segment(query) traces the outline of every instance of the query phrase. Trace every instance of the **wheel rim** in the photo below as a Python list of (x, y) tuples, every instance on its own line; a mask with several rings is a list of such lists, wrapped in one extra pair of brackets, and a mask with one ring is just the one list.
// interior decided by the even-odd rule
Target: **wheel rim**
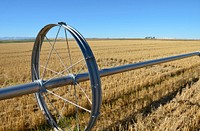
[[(55, 130), (91, 130), (95, 123), (100, 111), (101, 99), (101, 91), (100, 78), (98, 72), (98, 68), (93, 54), (89, 46), (86, 41), (78, 31), (66, 24), (61, 23), (59, 24), (50, 24), (44, 27), (39, 33), (37, 37), (33, 48), (31, 69), (32, 73), (32, 81), (38, 81), (42, 88), (41, 88), (40, 92), (35, 93), (39, 106), (45, 115), (48, 122)], [(66, 76), (66, 75), (71, 76), (75, 84), (61, 87), (53, 89), (45, 89), (45, 83), (52, 79), (57, 77)], [(76, 74), (82, 73), (84, 72), (88, 72), (90, 80), (87, 82), (78, 83), (76, 80)]]

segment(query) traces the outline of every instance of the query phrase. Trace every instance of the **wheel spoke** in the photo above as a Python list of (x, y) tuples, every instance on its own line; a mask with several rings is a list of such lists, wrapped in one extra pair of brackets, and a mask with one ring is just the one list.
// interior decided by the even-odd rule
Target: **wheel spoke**
[[(64, 29), (65, 31), (65, 35), (67, 46), (68, 52), (68, 56), (70, 60), (70, 67), (72, 65), (71, 52), (70, 51), (68, 38), (66, 29)], [(73, 72), (73, 67), (72, 70)]]
[(62, 119), (62, 117), (56, 108), (50, 100), (46, 93), (44, 93), (45, 96), (52, 107), (56, 112), (58, 114), (59, 118), (61, 117)]
[(56, 94), (49, 90), (46, 91), (49, 92), (49, 93), (54, 95), (63, 100), (75, 106), (88, 112), (91, 113), (91, 111), (81, 106), (79, 106), (79, 105), (74, 103), (69, 100), (67, 100), (67, 99), (60, 96)]
[(79, 84), (79, 83), (76, 82), (76, 85), (79, 87), (86, 97), (90, 104), (92, 104), (92, 102), (89, 97), (83, 89)]
[(57, 40), (57, 38), (61, 28), (61, 26), (60, 26), (57, 32), (56, 37), (53, 44), (48, 56), (46, 63), (45, 68), (42, 75), (42, 81), (44, 77), (44, 76), (46, 72), (46, 68), (48, 64), (53, 50), (56, 42)]
[[(60, 122), (60, 118), (62, 120), (64, 120), (64, 119), (57, 109), (50, 100), (46, 93), (44, 93), (45, 96), (52, 107), (56, 112), (59, 117), (57, 121), (58, 124)], [(69, 127), (69, 124), (68, 126), (66, 122), (65, 125), (66, 123), (66, 127), (67, 127), (71, 130)]]
[(79, 70), (79, 72), (78, 70), (76, 74), (75, 72), (75, 75), (79, 74), (84, 68), (86, 65), (86, 64), (85, 62), (83, 66), (82, 64), (82, 66)]
[(33, 63), (33, 67), (34, 73), (35, 75), (37, 80), (39, 80), (39, 76), (36, 71), (35, 66)]
[(62, 114), (65, 106), (67, 102), (65, 101), (62, 108), (60, 112), (62, 112), (59, 114)]
[[(77, 130), (79, 131), (79, 120), (78, 111), (78, 107), (76, 106), (75, 110), (76, 112), (76, 120)], [(74, 94), (76, 105), (79, 105), (78, 104), (78, 99), (76, 93), (76, 86), (74, 84)]]
[[(55, 48), (53, 48), (53, 46), (50, 41), (47, 37), (48, 36), (45, 36), (46, 38), (49, 42), (48, 42), (55, 52), (60, 61), (64, 68), (67, 68), (59, 54)], [(70, 73), (69, 70), (68, 73)]]
[(82, 61), (86, 59), (83, 58), (82, 59), (78, 61), (69, 67), (55, 75), (46, 81), (44, 84), (56, 77), (59, 75), (57, 74), (61, 74), (68, 70), (74, 66), (78, 64)]
[[(50, 71), (58, 75), (65, 76), (65, 75), (59, 72), (57, 72), (49, 68), (46, 68), (46, 70)], [(43, 65), (40, 65), (40, 67), (45, 68)]]

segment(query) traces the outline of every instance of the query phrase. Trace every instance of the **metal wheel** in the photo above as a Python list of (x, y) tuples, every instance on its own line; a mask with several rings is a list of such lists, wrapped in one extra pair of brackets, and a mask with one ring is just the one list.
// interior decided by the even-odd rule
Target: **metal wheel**
[[(32, 55), (32, 62), (31, 66), (32, 74), (32, 81), (38, 81), (41, 87), (39, 92), (35, 93), (39, 106), (45, 115), (48, 122), (53, 128), (55, 130), (91, 130), (94, 125), (96, 121), (100, 111), (101, 99), (101, 90), (100, 79), (97, 65), (93, 54), (89, 46), (84, 38), (75, 29), (61, 22), (57, 24), (50, 24), (44, 27), (39, 33), (34, 44)], [(46, 89), (45, 85), (49, 80), (57, 78), (63, 76), (71, 76), (71, 79), (73, 79), (73, 84), (51, 89)], [(89, 76), (89, 81), (77, 83), (76, 79), (76, 74), (88, 72)]]

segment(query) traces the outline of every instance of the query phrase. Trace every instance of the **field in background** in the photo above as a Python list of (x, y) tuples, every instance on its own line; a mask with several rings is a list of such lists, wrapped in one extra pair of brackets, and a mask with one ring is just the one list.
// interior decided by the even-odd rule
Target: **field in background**
[[(184, 59), (157, 65), (102, 78), (102, 102), (101, 115), (96, 125), (94, 130), (178, 130), (200, 130), (200, 88), (198, 88), (200, 84), (198, 81), (200, 76), (200, 60), (198, 56)], [(89, 40), (88, 42), (92, 49), (100, 69), (148, 60), (163, 57), (185, 53), (196, 51), (200, 50), (200, 41), (162, 40)], [(42, 113), (38, 108), (36, 101), (33, 94), (2, 101), (0, 101), (0, 130), (32, 130), (48, 130), (45, 125), (46, 124)], [(12, 43), (0, 44), (0, 87), (14, 85), (31, 81), (30, 67), (31, 63), (31, 53), (33, 45), (33, 42), (28, 42), (26, 43)]]

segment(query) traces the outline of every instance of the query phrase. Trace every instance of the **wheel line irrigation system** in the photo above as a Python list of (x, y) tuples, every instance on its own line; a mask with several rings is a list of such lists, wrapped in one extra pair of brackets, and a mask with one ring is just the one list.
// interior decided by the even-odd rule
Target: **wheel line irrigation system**
[[(163, 58), (136, 63), (110, 68), (99, 70), (94, 56), (87, 42), (81, 34), (76, 30), (72, 27), (63, 22), (59, 22), (58, 24), (50, 24), (41, 29), (36, 38), (33, 49), (32, 54), (31, 66), (32, 82), (19, 85), (15, 85), (13, 86), (0, 88), (0, 100), (3, 100), (24, 95), (34, 93), (38, 102), (40, 108), (43, 112), (47, 120), (50, 125), (55, 130), (73, 130), (75, 129), (80, 130), (84, 129), (85, 130), (91, 130), (95, 124), (100, 113), (100, 108), (102, 99), (101, 96), (101, 86), (100, 77), (103, 77), (136, 69), (154, 65), (171, 61), (177, 60), (194, 56), (200, 56), (200, 52), (194, 52)], [(43, 43), (45, 38), (49, 41), (46, 35), (53, 27), (58, 27), (58, 31), (57, 31), (55, 39), (53, 42), (49, 42), (51, 45), (50, 55), (47, 55), (49, 59), (51, 56), (51, 52), (56, 50), (54, 47), (57, 41), (59, 32), (60, 32), (61, 28), (64, 30), (66, 38), (66, 43), (68, 44), (67, 30), (69, 32), (76, 42), (83, 56), (83, 62), (84, 60), (87, 67), (87, 72), (79, 73), (78, 74), (70, 73), (69, 69), (75, 65), (71, 64), (69, 67), (65, 67), (65, 69), (63, 72), (68, 71), (68, 75), (63, 75), (59, 77), (53, 77), (49, 79), (45, 80), (40, 74), (40, 54)], [(73, 86), (77, 88), (80, 87), (78, 83), (84, 82), (85, 81), (90, 81), (91, 99), (88, 94), (81, 89), (82, 93), (84, 93), (88, 100), (91, 104), (89, 110), (85, 107), (78, 104), (77, 100), (76, 89), (74, 88), (76, 102), (71, 102), (68, 98), (64, 98), (63, 96), (56, 94), (52, 91), (57, 88), (68, 85)], [(51, 111), (48, 106), (44, 97), (47, 99), (49, 99), (46, 94), (48, 93), (52, 94), (68, 104), (71, 104), (75, 109), (75, 119), (73, 124), (66, 122), (64, 127), (60, 119), (64, 117), (59, 113), (59, 117), (56, 119)], [(89, 113), (88, 117), (88, 121), (83, 125), (81, 125), (80, 119), (78, 110), (83, 110)], [(68, 47), (69, 62), (71, 60), (71, 55)], [(47, 70), (48, 61), (44, 69)], [(60, 112), (56, 108), (55, 111)], [(57, 56), (60, 57), (59, 53)], [(79, 63), (79, 61), (76, 62)]]

